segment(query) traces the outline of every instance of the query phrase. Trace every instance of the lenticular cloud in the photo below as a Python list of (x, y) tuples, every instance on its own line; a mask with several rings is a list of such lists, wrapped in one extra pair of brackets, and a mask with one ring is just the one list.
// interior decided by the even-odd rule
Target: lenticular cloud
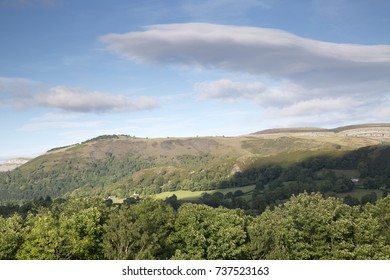
[[(136, 63), (181, 65), (206, 69), (216, 69), (234, 73), (250, 74), (255, 82), (247, 83), (223, 78), (213, 81), (199, 82), (194, 85), (194, 91), (200, 99), (215, 99), (233, 101), (239, 98), (249, 100), (264, 108), (269, 116), (316, 116), (340, 118), (347, 115), (355, 117), (380, 112), (389, 104), (390, 80), (390, 45), (370, 45), (344, 44), (314, 40), (297, 36), (281, 30), (253, 27), (222, 25), (203, 23), (151, 25), (143, 31), (131, 32), (124, 34), (109, 34), (99, 38), (106, 44), (108, 50)], [(266, 83), (273, 80), (271, 84)]]
[(390, 46), (384, 45), (373, 46), (350, 44), (340, 44), (313, 40), (300, 37), (280, 30), (250, 27), (220, 25), (201, 23), (154, 25), (141, 32), (131, 32), (124, 34), (110, 34), (100, 37), (101, 41), (107, 44), (110, 51), (117, 53), (127, 59), (140, 63), (160, 64), (164, 63), (201, 66), (205, 68), (218, 68), (230, 71), (244, 72), (260, 76), (288, 79), (296, 83), (315, 86), (325, 86), (330, 83), (336, 84), (344, 83), (381, 81), (390, 75)]

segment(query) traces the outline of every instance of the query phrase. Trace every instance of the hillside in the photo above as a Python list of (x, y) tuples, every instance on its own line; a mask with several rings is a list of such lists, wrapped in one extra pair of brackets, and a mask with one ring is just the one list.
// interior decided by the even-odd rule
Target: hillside
[(102, 136), (77, 144), (66, 147), (55, 148), (12, 171), (0, 173), (0, 204), (25, 201), (40, 197), (82, 196), (95, 195), (106, 196), (110, 194), (126, 197), (134, 193), (151, 194), (177, 190), (201, 191), (235, 186), (245, 184), (237, 181), (236, 175), (250, 169), (277, 163), (285, 166), (312, 156), (325, 155), (337, 156), (363, 147), (381, 144), (381, 140), (362, 137), (351, 137), (338, 133), (328, 134), (319, 136), (311, 135), (276, 133), (271, 134), (231, 137), (158, 138), (154, 139), (138, 138), (122, 135), (110, 135)]

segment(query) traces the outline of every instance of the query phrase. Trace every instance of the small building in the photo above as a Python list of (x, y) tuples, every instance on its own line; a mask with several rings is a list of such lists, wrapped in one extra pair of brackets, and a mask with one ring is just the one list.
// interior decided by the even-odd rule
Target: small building
[(359, 178), (351, 178), (351, 181), (356, 184), (357, 183), (359, 183)]

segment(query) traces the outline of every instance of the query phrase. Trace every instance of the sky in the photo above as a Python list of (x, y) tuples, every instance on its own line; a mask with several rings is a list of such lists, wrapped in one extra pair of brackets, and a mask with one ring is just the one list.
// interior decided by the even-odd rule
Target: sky
[(0, 0), (0, 163), (13, 157), (34, 157), (52, 148), (73, 144), (104, 134), (123, 134), (140, 137), (237, 136), (275, 127), (317, 127), (328, 128), (361, 123), (381, 123), (390, 121), (390, 1), (386, 0), (239, 0), (131, 0), (100, 1), (93, 0)]

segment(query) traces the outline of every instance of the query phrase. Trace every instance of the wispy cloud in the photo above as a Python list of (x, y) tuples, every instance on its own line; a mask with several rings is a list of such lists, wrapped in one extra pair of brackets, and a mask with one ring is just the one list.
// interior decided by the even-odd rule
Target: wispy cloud
[(16, 107), (20, 109), (25, 109), (33, 107), (42, 107), (60, 109), (67, 111), (88, 113), (87, 112), (105, 113), (110, 112), (131, 112), (152, 109), (158, 106), (158, 102), (154, 98), (148, 97), (131, 97), (109, 93), (64, 86), (59, 86), (48, 88), (38, 82), (17, 78), (3, 78), (0, 78), (0, 103), (7, 105)]

